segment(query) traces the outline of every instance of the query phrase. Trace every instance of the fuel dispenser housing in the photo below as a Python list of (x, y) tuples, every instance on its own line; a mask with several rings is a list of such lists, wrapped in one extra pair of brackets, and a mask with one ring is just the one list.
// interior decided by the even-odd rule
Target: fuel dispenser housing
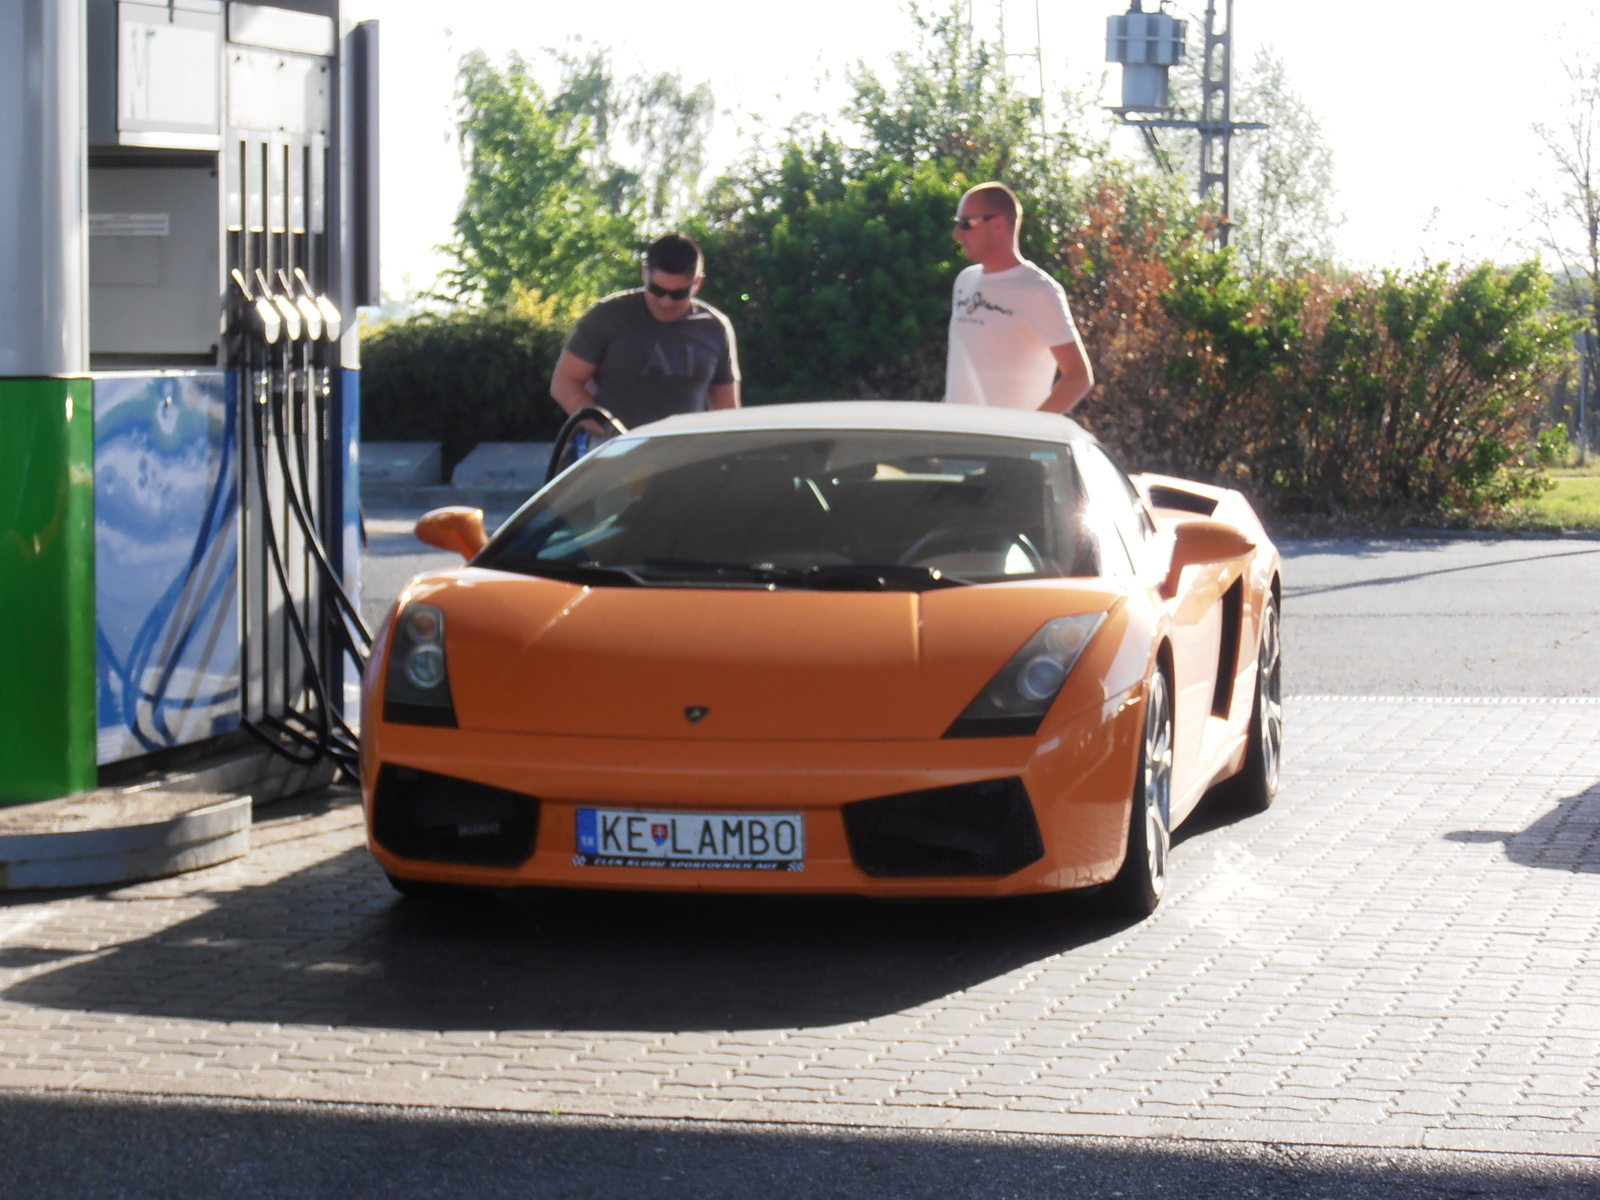
[[(13, 371), (0, 330), (0, 375), (32, 375), (30, 442), (1, 437), (0, 523), (16, 523), (4, 502), (12, 494), (42, 529), (61, 512), (82, 511), (75, 543), (67, 526), (52, 547), (68, 565), (46, 571), (44, 550), (25, 564), (37, 579), (0, 583), (0, 600), (59, 615), (39, 640), (59, 647), (25, 678), (0, 679), (0, 802), (44, 798), (93, 787), (98, 770), (126, 771), (182, 747), (224, 746), (252, 734), (299, 762), (350, 762), (353, 735), (345, 719), (365, 638), (357, 610), (358, 306), (376, 302), (376, 23), (342, 23), (337, 0), (284, 0), (280, 3), (0, 0), (0, 44), (9, 23), (29, 51), (80, 64), (77, 112), (64, 85), (26, 114), (40, 161), (59, 156), (57, 199), (35, 194), (13, 229), (0, 228), (0, 245), (39, 242), (49, 267), (29, 269), (0, 251), (0, 288), (46, 302), (46, 324), (64, 328), (66, 349)], [(61, 712), (48, 729), (5, 730), (7, 716), (37, 706)], [(7, 751), (7, 737), (30, 741), (50, 770), (22, 770)], [(0, 377), (0, 425), (19, 422), (21, 387)], [(68, 413), (74, 395), (79, 411), (41, 432), (35, 410)], [(0, 188), (42, 190), (16, 178)]]

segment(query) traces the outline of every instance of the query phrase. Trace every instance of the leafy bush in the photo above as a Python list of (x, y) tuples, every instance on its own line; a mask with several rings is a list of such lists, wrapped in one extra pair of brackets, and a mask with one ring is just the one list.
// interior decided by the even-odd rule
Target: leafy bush
[(1270, 480), (1289, 500), (1318, 509), (1484, 510), (1540, 493), (1546, 485), (1537, 432), (1548, 385), (1566, 362), (1576, 322), (1550, 311), (1550, 280), (1536, 261), (1503, 270), (1487, 264), (1453, 276), (1444, 264), (1354, 283), (1336, 302), (1288, 424), (1296, 436), (1292, 451)]
[(712, 223), (700, 230), (708, 255), (707, 297), (727, 311), (737, 327), (747, 400), (883, 397), (936, 400), (942, 396), (950, 290), (961, 263), (959, 250), (949, 235), (949, 220), (966, 182), (945, 164), (926, 163), (914, 168), (893, 161), (858, 176), (835, 143), (825, 139), (813, 149), (791, 144), (778, 166), (737, 184), (726, 180), (713, 199)]
[(513, 304), (420, 315), (372, 328), (363, 335), (361, 437), (373, 441), (441, 441), (445, 475), (480, 441), (549, 441), (557, 434), (565, 416), (548, 393), (549, 381), (575, 314), (550, 299), (523, 292)]
[(1277, 511), (1425, 513), (1486, 510), (1541, 491), (1549, 449), (1539, 441), (1539, 418), (1548, 384), (1570, 355), (1571, 322), (1549, 309), (1549, 280), (1536, 263), (1452, 273), (1444, 264), (1375, 279), (1245, 277), (1229, 254), (1186, 248), (1165, 258), (1154, 251), (1154, 231), (1128, 224), (1116, 189), (1106, 189), (1092, 204), (1074, 254), (1095, 268), (1075, 271), (1075, 305), (1099, 384), (1077, 415), (1130, 464), (1240, 486)]

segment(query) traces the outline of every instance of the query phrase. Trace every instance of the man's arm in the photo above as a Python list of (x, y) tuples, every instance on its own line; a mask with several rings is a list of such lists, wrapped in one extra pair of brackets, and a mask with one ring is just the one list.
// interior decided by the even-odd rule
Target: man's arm
[(1080, 341), (1073, 341), (1051, 347), (1051, 353), (1058, 363), (1059, 377), (1049, 395), (1040, 407), (1040, 411), (1067, 414), (1084, 398), (1094, 384), (1093, 369)]
[(569, 416), (593, 402), (593, 396), (587, 385), (592, 381), (597, 369), (597, 364), (590, 363), (564, 350), (557, 361), (550, 385), (549, 393)]
[(707, 390), (707, 410), (732, 409), (740, 407), (740, 382), (736, 380), (725, 384), (713, 384)]

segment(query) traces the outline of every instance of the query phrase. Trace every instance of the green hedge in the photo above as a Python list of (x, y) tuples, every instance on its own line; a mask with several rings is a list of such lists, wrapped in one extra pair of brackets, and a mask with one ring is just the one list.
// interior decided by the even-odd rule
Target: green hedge
[(445, 475), (480, 441), (553, 441), (565, 417), (548, 392), (550, 379), (570, 325), (556, 314), (553, 305), (521, 304), (503, 308), (457, 310), (383, 324), (366, 332), (362, 340), (361, 437), (370, 441), (440, 441)]
[[(1548, 279), (1536, 263), (1455, 271), (1440, 265), (1382, 277), (1273, 279), (1241, 275), (1228, 255), (1189, 249), (1169, 256), (1129, 241), (1106, 219), (1104, 244), (1079, 243), (1085, 259), (1104, 259), (1100, 269), (1082, 273), (1072, 301), (1098, 376), (1097, 387), (1075, 415), (1135, 469), (1155, 469), (1241, 487), (1274, 512), (1424, 514), (1491, 511), (1543, 491), (1551, 450), (1538, 437), (1548, 382), (1570, 357), (1571, 321), (1550, 310)], [(362, 436), (371, 441), (441, 441), (447, 473), (477, 442), (552, 440), (564, 420), (547, 387), (573, 313), (527, 296), (504, 308), (458, 310), (380, 326), (364, 337)], [(791, 319), (735, 310), (743, 361), (757, 385), (751, 400), (885, 395), (878, 385), (919, 355), (912, 352), (874, 381), (867, 349), (829, 347), (826, 319), (801, 301), (812, 281), (780, 307)], [(943, 368), (942, 338), (918, 341), (924, 385), (901, 373), (899, 396), (937, 396)], [(932, 310), (948, 303), (942, 280), (907, 289)], [(806, 343), (820, 348), (811, 362), (784, 352)], [(858, 330), (859, 323), (841, 314), (841, 330)], [(798, 270), (790, 261), (775, 277)]]

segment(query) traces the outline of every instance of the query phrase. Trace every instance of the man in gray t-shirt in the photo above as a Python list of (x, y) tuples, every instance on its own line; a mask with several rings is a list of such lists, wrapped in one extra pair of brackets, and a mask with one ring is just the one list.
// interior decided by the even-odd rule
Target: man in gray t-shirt
[(549, 391), (569, 415), (590, 403), (604, 406), (629, 428), (678, 413), (739, 407), (740, 379), (735, 334), (725, 314), (694, 297), (704, 279), (702, 255), (695, 241), (681, 234), (668, 234), (651, 244), (646, 253), (643, 287), (613, 294), (597, 302), (578, 322), (559, 357)]

